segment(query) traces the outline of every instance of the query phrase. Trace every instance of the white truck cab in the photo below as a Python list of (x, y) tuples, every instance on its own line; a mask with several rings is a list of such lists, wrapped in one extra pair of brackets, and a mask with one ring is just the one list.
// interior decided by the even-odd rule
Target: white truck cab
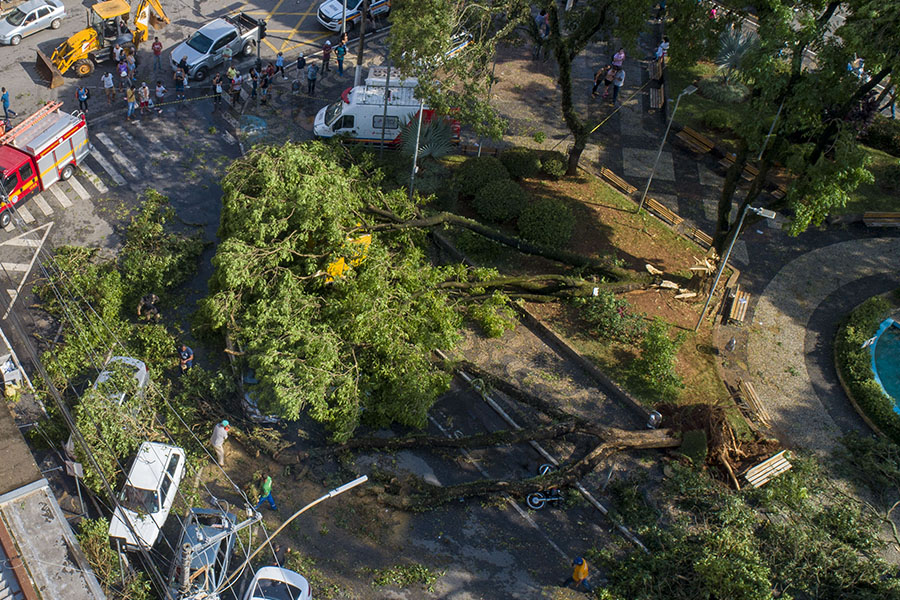
[[(391, 69), (389, 84), (387, 78), (387, 67), (371, 67), (363, 85), (352, 87), (344, 91), (340, 100), (321, 109), (316, 115), (313, 130), (316, 137), (327, 138), (342, 135), (359, 142), (370, 143), (381, 143), (383, 128), (385, 142), (394, 145), (399, 144), (401, 128), (418, 115), (420, 103), (414, 95), (418, 80), (414, 78), (402, 78), (399, 70)], [(450, 120), (455, 143), (459, 140), (460, 127), (458, 121)], [(434, 115), (434, 111), (425, 106), (423, 117), (428, 122)], [(386, 116), (385, 111), (385, 91), (388, 95)]]

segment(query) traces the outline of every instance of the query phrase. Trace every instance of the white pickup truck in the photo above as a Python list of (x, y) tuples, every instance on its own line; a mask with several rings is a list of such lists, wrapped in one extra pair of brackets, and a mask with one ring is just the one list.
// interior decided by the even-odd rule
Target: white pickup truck
[(215, 67), (224, 61), (223, 52), (226, 47), (230, 47), (235, 60), (241, 55), (250, 56), (255, 52), (260, 21), (242, 12), (236, 15), (218, 18), (200, 28), (186, 40), (173, 49), (170, 58), (174, 70), (183, 57), (187, 57), (188, 76), (191, 80), (203, 81)]

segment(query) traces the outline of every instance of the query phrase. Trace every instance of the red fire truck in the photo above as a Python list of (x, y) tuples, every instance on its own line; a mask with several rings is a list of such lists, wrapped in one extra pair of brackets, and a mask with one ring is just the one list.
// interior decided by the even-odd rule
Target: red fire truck
[(57, 181), (70, 179), (83, 159), (93, 150), (88, 138), (85, 116), (79, 111), (69, 114), (60, 110), (62, 102), (50, 102), (0, 137), (0, 172), (2, 176), (0, 190), (0, 227), (5, 227), (10, 223), (13, 206), (21, 203), (31, 196), (44, 190)]

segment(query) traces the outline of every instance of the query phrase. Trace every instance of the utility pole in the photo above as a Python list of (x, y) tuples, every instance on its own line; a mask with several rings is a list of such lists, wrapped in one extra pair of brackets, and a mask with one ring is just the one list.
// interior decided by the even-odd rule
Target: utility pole
[(369, 10), (369, 5), (368, 0), (363, 0), (362, 7), (362, 12), (360, 18), (360, 30), (358, 52), (356, 70), (355, 75), (354, 86), (359, 86), (363, 65), (364, 45), (368, 12)]
[(413, 198), (415, 177), (417, 170), (417, 162), (419, 150), (421, 129), (424, 109), (424, 100), (420, 100), (418, 120), (413, 162), (411, 172), (409, 190), (409, 199), (411, 202)]
[(389, 86), (392, 66), (392, 62), (389, 57), (387, 68), (384, 91), (384, 104), (382, 120), (381, 135), (381, 139), (379, 153), (380, 158), (383, 154), (385, 138), (386, 120), (389, 100), (390, 98), (390, 90)]

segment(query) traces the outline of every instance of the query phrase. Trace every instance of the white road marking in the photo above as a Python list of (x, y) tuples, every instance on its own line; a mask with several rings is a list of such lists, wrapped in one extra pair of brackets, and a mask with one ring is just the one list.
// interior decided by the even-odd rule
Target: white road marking
[(31, 223), (35, 221), (35, 219), (28, 209), (23, 206), (21, 207), (17, 207), (17, 211), (23, 220), (26, 224)]
[(234, 145), (238, 143), (237, 139), (234, 138), (230, 133), (226, 131), (227, 132), (223, 132), (223, 137), (226, 141), (228, 143)]
[(79, 167), (80, 170), (96, 189), (102, 194), (108, 193), (108, 188), (96, 174), (85, 164), (81, 164)]
[(115, 128), (114, 132), (117, 137), (125, 140), (133, 149), (133, 151), (140, 155), (149, 154), (155, 157), (153, 152), (147, 149), (146, 146), (134, 138), (129, 132), (119, 128)]
[(68, 198), (61, 190), (58, 186), (54, 185), (49, 188), (60, 204), (64, 208), (69, 208), (72, 204)]
[(83, 200), (88, 201), (92, 198), (90, 195), (80, 182), (74, 177), (73, 177), (68, 180), (68, 182), (72, 187), (75, 191)]
[(18, 293), (17, 290), (13, 289), (7, 289), (7, 293), (9, 294), (10, 298), (10, 303), (14, 302), (17, 297)]
[(39, 193), (34, 198), (34, 202), (40, 209), (44, 215), (49, 216), (53, 214), (53, 210), (46, 201)]
[(4, 271), (27, 272), (31, 266), (27, 263), (8, 263), (4, 262), (0, 264), (0, 265)]
[(104, 132), (96, 133), (96, 138), (110, 151), (113, 160), (126, 170), (133, 178), (138, 179), (140, 178), (140, 172), (135, 166), (116, 145)]
[(104, 156), (98, 152), (91, 153), (91, 155), (112, 178), (116, 185), (125, 185), (125, 180)]
[(168, 154), (158, 136), (151, 130), (147, 128), (142, 129), (144, 134), (149, 140), (151, 145), (147, 150), (152, 157), (159, 160), (164, 158)]
[(29, 247), (41, 247), (41, 241), (22, 237), (18, 237), (5, 241), (2, 245), (6, 246)]

